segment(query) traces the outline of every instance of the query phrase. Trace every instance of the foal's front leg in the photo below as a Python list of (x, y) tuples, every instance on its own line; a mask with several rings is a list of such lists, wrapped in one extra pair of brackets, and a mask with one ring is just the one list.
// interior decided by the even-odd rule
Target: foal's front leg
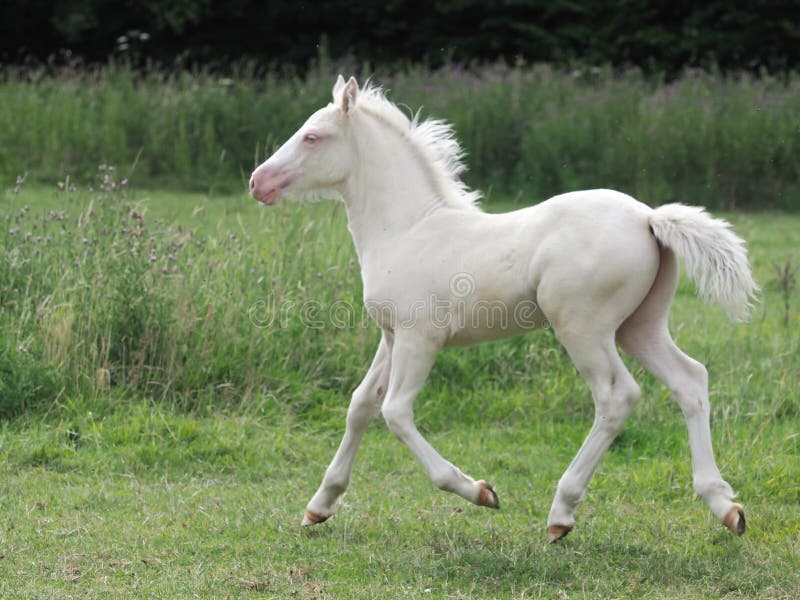
[(354, 459), (367, 425), (377, 416), (383, 398), (387, 389), (391, 364), (392, 334), (385, 331), (368, 373), (353, 393), (347, 416), (345, 433), (336, 454), (326, 472), (321, 485), (308, 505), (302, 522), (304, 526), (323, 522), (333, 514), (336, 501), (344, 492), (349, 484)]
[(391, 359), (392, 363), (388, 389), (382, 408), (382, 413), (391, 432), (406, 445), (420, 462), (433, 482), (441, 489), (455, 493), (475, 504), (492, 508), (499, 508), (499, 500), (493, 489), (484, 481), (477, 481), (465, 474), (441, 456), (424, 438), (416, 428), (413, 418), (413, 403), (429, 374), (439, 348), (436, 344), (422, 337), (406, 331), (396, 333)]

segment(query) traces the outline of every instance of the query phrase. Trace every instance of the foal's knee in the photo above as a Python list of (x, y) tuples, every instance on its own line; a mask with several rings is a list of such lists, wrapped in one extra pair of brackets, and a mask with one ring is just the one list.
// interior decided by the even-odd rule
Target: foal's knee
[(367, 390), (363, 390), (359, 388), (353, 394), (347, 413), (347, 425), (355, 427), (363, 426), (372, 421), (379, 411), (380, 407), (380, 400), (381, 396), (376, 393), (371, 393)]

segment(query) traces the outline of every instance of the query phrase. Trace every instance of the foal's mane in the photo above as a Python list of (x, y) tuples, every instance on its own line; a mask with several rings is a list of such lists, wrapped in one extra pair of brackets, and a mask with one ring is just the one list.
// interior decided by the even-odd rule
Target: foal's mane
[(465, 154), (457, 139), (452, 125), (444, 120), (430, 119), (419, 122), (419, 111), (410, 119), (392, 102), (388, 100), (382, 88), (368, 83), (359, 93), (357, 106), (391, 127), (407, 140), (424, 164), (435, 188), (444, 205), (454, 208), (480, 210), (476, 203), (481, 197), (480, 191), (470, 189), (460, 178), (466, 167), (463, 161)]

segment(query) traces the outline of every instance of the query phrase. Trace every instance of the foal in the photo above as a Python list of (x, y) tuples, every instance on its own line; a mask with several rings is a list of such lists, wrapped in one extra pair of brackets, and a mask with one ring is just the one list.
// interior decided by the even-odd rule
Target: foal
[(549, 324), (590, 386), (596, 409), (595, 421), (581, 448), (559, 481), (548, 519), (549, 540), (561, 539), (574, 527), (574, 513), (599, 462), (640, 398), (640, 389), (618, 355), (618, 344), (668, 387), (681, 408), (688, 427), (695, 489), (716, 517), (736, 535), (745, 532), (744, 512), (715, 463), (709, 425), (707, 369), (677, 348), (668, 331), (668, 313), (678, 281), (678, 256), (703, 297), (718, 302), (733, 318), (744, 318), (757, 289), (750, 272), (745, 246), (724, 221), (711, 218), (703, 209), (677, 204), (651, 208), (618, 191), (594, 190), (563, 194), (535, 206), (505, 214), (485, 214), (474, 204), (479, 196), (459, 180), (462, 153), (450, 126), (440, 121), (409, 119), (377, 88), (360, 88), (353, 77), (346, 83), (340, 75), (333, 89), (333, 102), (315, 113), (275, 154), (255, 170), (249, 183), (252, 196), (268, 206), (284, 195), (333, 197), (343, 201), (361, 269), (365, 307), (382, 331), (382, 338), (368, 373), (352, 395), (344, 436), (319, 488), (306, 508), (303, 525), (321, 523), (333, 514), (336, 502), (349, 485), (354, 457), (367, 425), (381, 412), (391, 432), (409, 447), (436, 485), (481, 506), (499, 508), (497, 493), (484, 481), (471, 478), (438, 454), (414, 426), (413, 404), (441, 348), (503, 338)]

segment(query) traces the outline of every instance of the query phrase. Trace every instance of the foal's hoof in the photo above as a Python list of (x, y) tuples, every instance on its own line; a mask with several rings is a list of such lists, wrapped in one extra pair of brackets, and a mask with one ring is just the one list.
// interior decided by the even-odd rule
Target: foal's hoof
[(309, 510), (306, 510), (301, 524), (304, 527), (321, 523), (327, 520), (331, 515), (325, 516), (319, 515)]
[(549, 526), (548, 529), (549, 542), (553, 543), (565, 537), (572, 530), (572, 526), (554, 524)]
[(477, 505), (496, 509), (500, 509), (499, 499), (495, 491), (489, 484), (482, 480), (477, 482), (480, 487), (476, 502)]
[(732, 532), (737, 535), (741, 535), (745, 533), (746, 529), (746, 523), (743, 508), (741, 505), (735, 504), (729, 511), (723, 521), (724, 525)]

